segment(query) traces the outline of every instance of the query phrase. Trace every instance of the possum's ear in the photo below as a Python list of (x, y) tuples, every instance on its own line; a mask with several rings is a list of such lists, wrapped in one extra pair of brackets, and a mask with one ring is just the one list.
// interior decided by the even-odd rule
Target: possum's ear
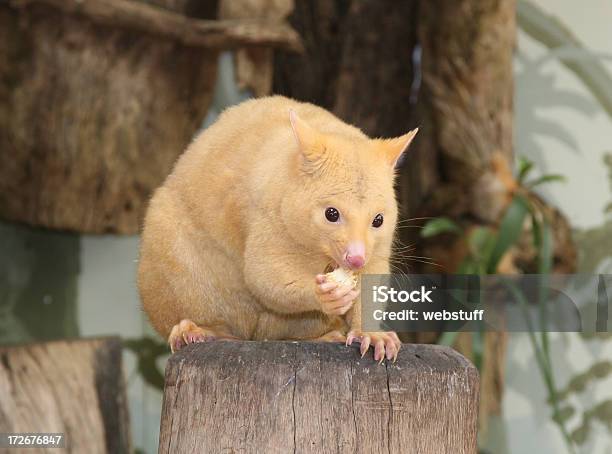
[(417, 128), (397, 138), (385, 139), (377, 139), (383, 154), (388, 162), (394, 167), (395, 167), (402, 154), (406, 151), (416, 135), (419, 129)]
[(324, 136), (299, 117), (293, 109), (290, 109), (289, 116), (294, 135), (300, 149), (307, 161), (313, 162), (318, 160), (323, 157), (326, 148), (324, 138)]

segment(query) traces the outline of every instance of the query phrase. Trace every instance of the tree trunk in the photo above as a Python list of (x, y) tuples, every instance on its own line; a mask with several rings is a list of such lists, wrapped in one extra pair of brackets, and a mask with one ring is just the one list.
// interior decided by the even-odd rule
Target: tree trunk
[(0, 216), (8, 220), (56, 229), (92, 233), (137, 234), (152, 190), (160, 185), (203, 121), (211, 101), (217, 70), (218, 51), (225, 48), (275, 46), (299, 48), (298, 36), (284, 22), (260, 20), (227, 21), (197, 20), (182, 15), (183, 9), (211, 15), (210, 0), (195, 6), (193, 1), (157, 0), (155, 7), (135, 0), (25, 0), (0, 3)]
[[(516, 33), (514, 0), (464, 0), (449, 2), (435, 0), (419, 2), (418, 36), (422, 52), (421, 72), (423, 84), (419, 97), (418, 110), (422, 125), (421, 134), (402, 172), (400, 191), (406, 218), (448, 216), (460, 222), (465, 219), (476, 219), (483, 223), (496, 222), (510, 201), (513, 189), (496, 170), (493, 159), (499, 158), (509, 170), (512, 158), (513, 54)], [(486, 333), (485, 338), (485, 354), (481, 395), (481, 424), (483, 428), (489, 414), (499, 412), (505, 373), (506, 334)], [(448, 247), (437, 237), (433, 247), (423, 244), (415, 255), (426, 256), (447, 266), (450, 273), (465, 258), (467, 250)], [(401, 230), (402, 243), (421, 243), (417, 229)], [(426, 271), (440, 272), (434, 268)]]
[(478, 374), (475, 368), (459, 354), (450, 349), (436, 346), (404, 345), (395, 364), (379, 365), (370, 358), (360, 359), (358, 349), (329, 343), (257, 342), (219, 342), (190, 345), (171, 357), (167, 365), (159, 453), (234, 452), (255, 453), (282, 452), (345, 453), (412, 452), (424, 454), (454, 453), (469, 454), (476, 452), (476, 428), (478, 401)]
[(61, 341), (0, 348), (0, 433), (21, 433), (40, 432), (64, 434), (67, 453), (130, 453), (129, 424), (126, 393), (121, 360), (122, 345), (117, 338), (74, 341)]
[[(276, 51), (274, 92), (325, 106), (346, 121), (356, 125), (372, 136), (397, 136), (418, 125), (420, 130), (403, 163), (398, 181), (398, 195), (403, 223), (398, 232), (400, 243), (415, 247), (409, 255), (424, 256), (442, 265), (433, 267), (415, 262), (401, 254), (393, 258), (404, 272), (455, 273), (468, 252), (464, 238), (439, 236), (428, 242), (420, 237), (421, 218), (447, 216), (469, 229), (476, 225), (496, 226), (518, 187), (512, 173), (513, 71), (513, 54), (515, 38), (515, 0), (415, 0), (399, 2), (373, 0), (318, 1), (297, 3), (290, 22), (302, 36), (306, 51), (304, 55), (291, 55)], [(483, 421), (489, 412), (498, 410), (503, 387), (506, 336), (490, 334), (485, 341), (486, 352), (495, 352), (484, 362), (482, 410)], [(557, 210), (544, 206), (552, 223), (555, 239), (555, 271), (569, 272), (573, 268), (575, 254), (567, 222)], [(527, 270), (537, 257), (532, 248), (528, 254), (518, 252), (507, 261), (514, 272)], [(403, 339), (434, 343), (438, 333), (420, 333)]]
[(274, 92), (319, 105), (331, 110), (348, 123), (355, 124), (371, 135), (395, 136), (407, 132), (414, 124), (414, 113), (412, 56), (416, 42), (417, 1), (368, 0), (355, 1), (345, 0), (335, 1), (317, 0), (310, 2), (297, 2), (289, 21), (302, 37), (305, 49), (304, 55), (296, 55), (276, 50)]

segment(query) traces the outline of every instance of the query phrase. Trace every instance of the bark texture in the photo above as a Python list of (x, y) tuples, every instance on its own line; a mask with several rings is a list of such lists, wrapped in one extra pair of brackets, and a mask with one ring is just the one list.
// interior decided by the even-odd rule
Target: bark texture
[[(203, 121), (209, 106), (216, 78), (218, 49), (227, 47), (275, 45), (295, 47), (297, 35), (279, 21), (243, 21), (219, 22), (199, 19), (215, 19), (217, 2), (157, 0), (155, 6), (128, 0), (94, 0), (85, 2), (50, 0), (0, 2), (0, 216), (5, 219), (49, 228), (91, 233), (137, 234), (150, 193), (160, 185)], [(199, 16), (197, 21), (182, 14), (190, 11)]]
[[(489, 224), (497, 222), (510, 201), (514, 190), (512, 178), (507, 178), (512, 157), (513, 52), (516, 34), (514, 0), (453, 1), (419, 1), (418, 40), (422, 50), (422, 84), (417, 107), (422, 129), (401, 176), (400, 197), (404, 205), (406, 218), (448, 216), (460, 222)], [(482, 372), (481, 409), (481, 424), (485, 424), (488, 414), (499, 412), (505, 372), (504, 366), (507, 335), (487, 333), (484, 342), (487, 355)], [(433, 261), (447, 265), (444, 270), (434, 267), (430, 272), (455, 271), (468, 250), (457, 246), (454, 237), (448, 241), (437, 237), (432, 245), (420, 240), (417, 229), (404, 229), (399, 233), (403, 243), (421, 245), (416, 255), (431, 257)], [(432, 336), (416, 336), (425, 341), (433, 341)]]
[[(272, 87), (273, 67), (273, 48), (259, 47), (238, 49), (234, 54), (236, 81), (240, 89), (249, 89), (256, 97), (269, 95)], [(294, 8), (294, 0), (221, 0), (219, 7), (219, 17), (226, 20), (247, 19), (256, 19), (278, 22), (284, 22), (287, 16)]]
[(414, 124), (411, 96), (413, 89), (412, 55), (416, 41), (417, 1), (394, 2), (390, 0), (336, 1), (315, 0), (311, 2), (297, 2), (289, 21), (302, 37), (305, 51), (301, 56), (276, 50), (274, 92), (317, 104), (327, 108), (349, 123), (357, 125), (369, 134), (391, 136), (407, 132)]
[(0, 432), (44, 432), (65, 434), (66, 450), (61, 452), (78, 453), (131, 453), (126, 393), (121, 362), (121, 342), (116, 338), (75, 341), (61, 341), (0, 348)]
[(329, 343), (249, 342), (219, 342), (190, 345), (171, 357), (167, 365), (159, 453), (235, 452), (256, 453), (266, 452), (369, 453), (380, 452), (397, 453), (401, 452), (471, 454), (476, 452), (476, 430), (478, 399), (478, 372), (467, 360), (451, 349), (424, 345), (405, 345), (395, 364), (379, 365), (370, 357), (361, 359), (357, 349)]
[[(518, 187), (512, 173), (513, 53), (516, 33), (514, 0), (467, 0), (357, 1), (330, 1), (298, 2), (290, 22), (303, 37), (306, 54), (294, 55), (276, 51), (274, 92), (322, 105), (372, 136), (396, 136), (418, 125), (420, 130), (399, 171), (398, 187), (402, 224), (398, 231), (399, 243), (413, 247), (395, 256), (394, 265), (408, 272), (454, 272), (469, 252), (464, 240), (455, 236), (439, 236), (430, 241), (423, 240), (419, 233), (425, 218), (443, 216), (452, 218), (468, 230), (476, 226), (495, 228)], [(482, 417), (498, 410), (503, 389), (505, 336), (490, 334), (485, 341), (485, 349), (490, 354), (483, 369)], [(555, 237), (555, 271), (569, 272), (576, 260), (567, 221), (556, 209), (541, 204), (549, 215)], [(536, 250), (516, 247), (504, 262), (512, 272), (529, 272), (536, 260)], [(439, 333), (422, 333), (405, 339), (422, 342), (435, 342)], [(411, 259), (409, 255), (424, 256), (443, 266), (429, 267)], [(467, 344), (460, 338), (459, 346)]]
[(64, 13), (75, 14), (99, 24), (155, 35), (179, 42), (184, 45), (201, 47), (219, 50), (237, 48), (245, 46), (272, 46), (285, 47), (292, 50), (301, 50), (300, 39), (295, 32), (281, 21), (267, 21), (246, 16), (240, 21), (212, 21), (196, 20), (174, 12), (153, 7), (139, 1), (125, 0), (60, 0), (20, 0), (12, 4), (20, 8), (38, 4), (51, 6)]

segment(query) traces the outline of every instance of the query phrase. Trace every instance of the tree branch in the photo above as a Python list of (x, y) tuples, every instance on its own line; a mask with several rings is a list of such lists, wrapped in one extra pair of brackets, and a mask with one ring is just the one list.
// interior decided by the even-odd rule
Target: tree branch
[(33, 5), (47, 5), (65, 13), (80, 15), (100, 25), (124, 28), (176, 40), (186, 45), (216, 49), (228, 49), (253, 46), (268, 46), (299, 52), (303, 50), (299, 35), (287, 24), (276, 21), (254, 20), (227, 20), (215, 21), (194, 19), (133, 0), (13, 0), (9, 3), (15, 8), (23, 8)]

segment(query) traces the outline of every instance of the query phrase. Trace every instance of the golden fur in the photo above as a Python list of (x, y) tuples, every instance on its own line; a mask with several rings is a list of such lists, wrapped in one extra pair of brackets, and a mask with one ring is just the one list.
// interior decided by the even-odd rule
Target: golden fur
[[(394, 163), (415, 135), (416, 130), (394, 140), (370, 139), (358, 129), (343, 122), (322, 108), (276, 96), (248, 101), (226, 110), (213, 125), (197, 136), (178, 161), (172, 173), (154, 194), (147, 213), (142, 236), (138, 283), (144, 308), (155, 329), (163, 336), (178, 335), (177, 349), (183, 343), (204, 340), (209, 336), (259, 340), (268, 339), (314, 339), (339, 330), (345, 336), (349, 327), (342, 313), (326, 310), (324, 292), (318, 292), (315, 278), (331, 263), (340, 264), (348, 241), (364, 242), (366, 263), (361, 273), (387, 273), (397, 212), (393, 186)], [(347, 315), (355, 337), (361, 338), (358, 297), (342, 310), (353, 308)], [(325, 220), (324, 211), (331, 205), (342, 213), (343, 223), (333, 224)], [(384, 224), (376, 230), (371, 221), (377, 213), (384, 213)], [(204, 337), (188, 335), (201, 327)], [(374, 335), (371, 343), (381, 340)]]

